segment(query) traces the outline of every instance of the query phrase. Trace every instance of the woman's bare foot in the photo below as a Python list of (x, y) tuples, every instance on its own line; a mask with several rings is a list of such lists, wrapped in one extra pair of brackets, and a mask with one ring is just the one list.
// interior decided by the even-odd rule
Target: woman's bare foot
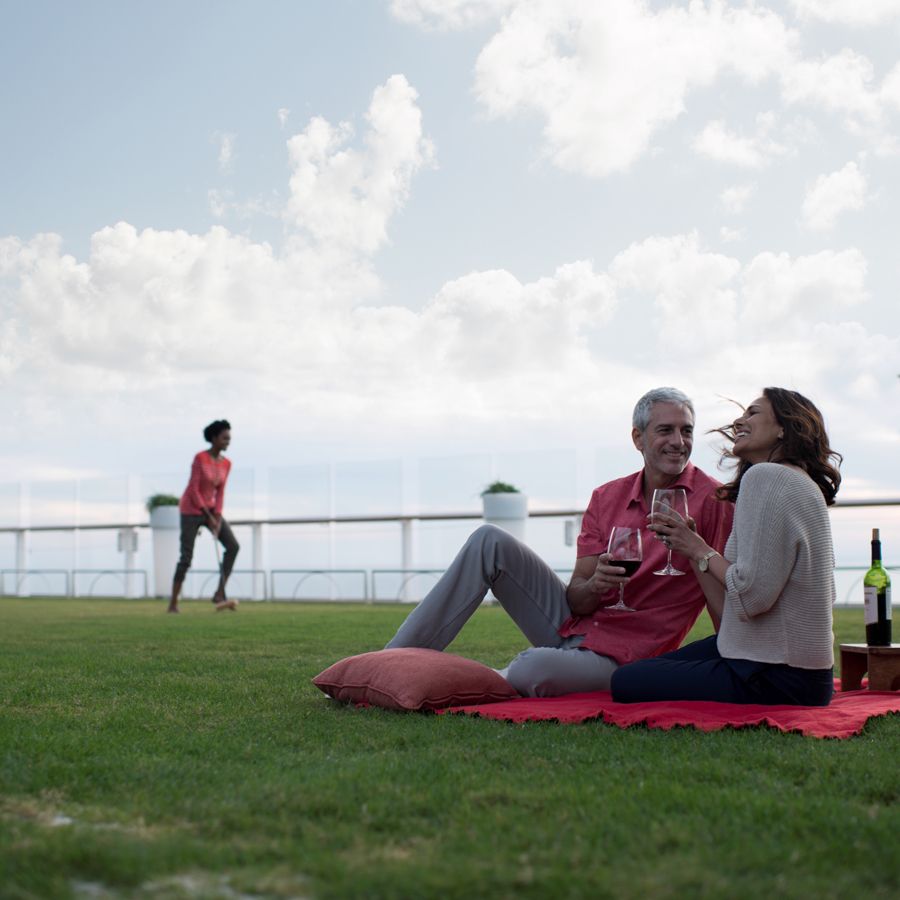
[(170, 604), (167, 609), (166, 613), (180, 613), (180, 611), (177, 605)]

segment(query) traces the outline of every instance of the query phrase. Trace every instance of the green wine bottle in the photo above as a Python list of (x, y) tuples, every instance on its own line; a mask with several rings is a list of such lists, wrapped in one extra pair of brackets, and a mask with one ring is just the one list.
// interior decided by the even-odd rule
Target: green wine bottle
[(871, 553), (872, 563), (864, 578), (864, 590), (866, 641), (869, 646), (889, 646), (892, 640), (891, 629), (891, 583), (889, 575), (882, 565), (880, 533), (878, 528), (872, 530)]

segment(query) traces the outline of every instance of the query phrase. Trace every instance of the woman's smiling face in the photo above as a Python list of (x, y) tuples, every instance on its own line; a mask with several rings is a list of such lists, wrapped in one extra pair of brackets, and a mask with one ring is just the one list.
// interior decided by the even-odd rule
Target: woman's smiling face
[(766, 397), (762, 396), (753, 401), (741, 416), (736, 419), (733, 425), (735, 439), (732, 450), (737, 457), (751, 463), (770, 461), (783, 436), (783, 429), (776, 419), (771, 403)]

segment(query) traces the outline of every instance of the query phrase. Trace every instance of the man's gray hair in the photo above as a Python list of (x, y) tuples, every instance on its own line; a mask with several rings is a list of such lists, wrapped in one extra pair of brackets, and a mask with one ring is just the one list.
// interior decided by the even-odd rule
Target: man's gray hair
[(695, 414), (694, 407), (690, 398), (681, 391), (673, 387), (661, 387), (650, 390), (640, 398), (634, 408), (632, 421), (633, 427), (643, 433), (649, 424), (653, 405), (657, 403), (675, 403), (686, 406), (690, 411), (693, 418)]

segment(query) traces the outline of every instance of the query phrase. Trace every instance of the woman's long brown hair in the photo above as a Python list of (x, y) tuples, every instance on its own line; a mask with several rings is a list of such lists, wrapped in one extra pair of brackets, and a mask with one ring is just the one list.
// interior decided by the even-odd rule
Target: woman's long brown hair
[[(775, 419), (784, 431), (783, 438), (773, 452), (771, 461), (795, 465), (805, 470), (822, 492), (827, 505), (833, 505), (841, 482), (839, 468), (842, 456), (830, 447), (821, 412), (811, 401), (797, 392), (775, 387), (766, 387), (762, 395), (771, 403)], [(717, 496), (722, 500), (736, 501), (742, 478), (752, 464), (740, 459), (733, 480), (717, 489)], [(734, 442), (734, 424), (713, 430)], [(730, 448), (723, 450), (723, 460), (738, 459)]]

